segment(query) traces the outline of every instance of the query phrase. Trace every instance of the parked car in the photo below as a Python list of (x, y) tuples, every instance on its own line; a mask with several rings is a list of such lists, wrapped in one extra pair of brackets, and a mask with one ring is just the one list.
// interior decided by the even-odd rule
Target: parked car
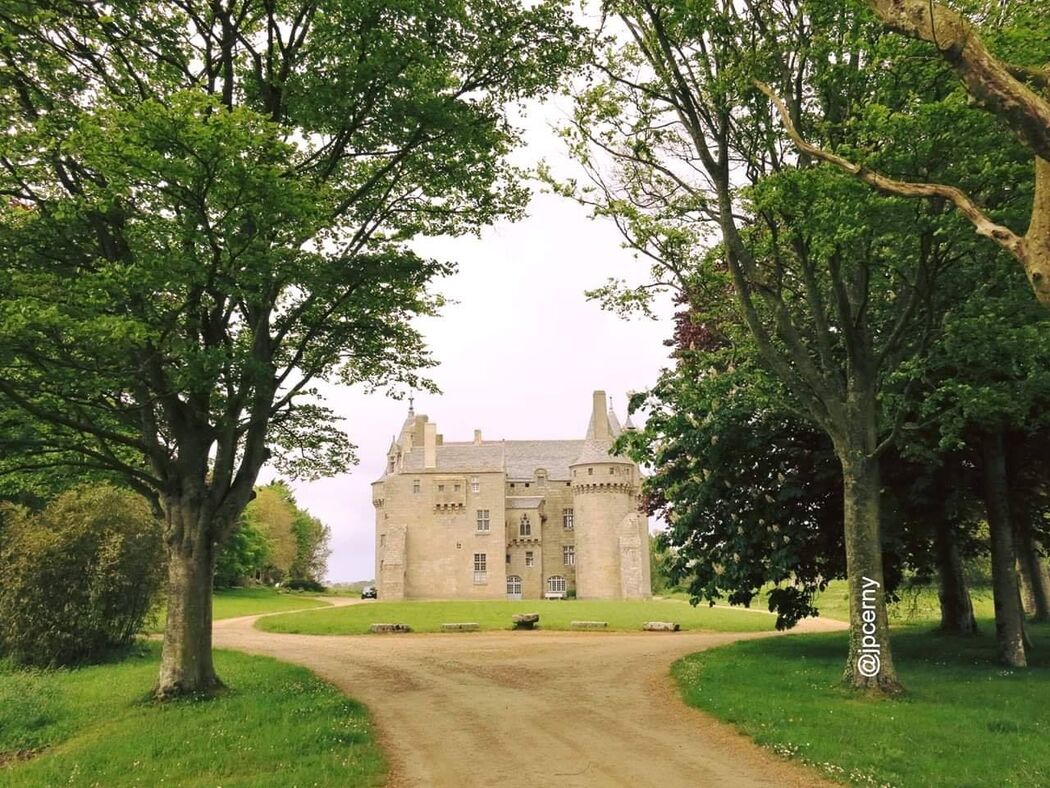
[(361, 599), (377, 599), (377, 589), (373, 586), (365, 586), (361, 592)]

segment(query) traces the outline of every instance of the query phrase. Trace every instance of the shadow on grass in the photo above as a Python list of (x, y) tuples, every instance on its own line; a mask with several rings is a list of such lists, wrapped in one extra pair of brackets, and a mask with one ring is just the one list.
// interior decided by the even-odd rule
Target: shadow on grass
[(686, 657), (672, 668), (686, 702), (732, 723), (757, 742), (785, 756), (798, 758), (820, 769), (827, 777), (853, 784), (976, 786), (1017, 786), (1050, 785), (1050, 645), (1050, 625), (1029, 625), (1033, 642), (1028, 669), (1012, 669), (997, 665), (993, 622), (981, 620), (977, 637), (948, 636), (926, 627), (912, 626), (893, 630), (893, 657), (907, 695), (893, 700), (855, 694), (840, 683), (848, 643), (845, 633), (793, 636), (744, 642)]

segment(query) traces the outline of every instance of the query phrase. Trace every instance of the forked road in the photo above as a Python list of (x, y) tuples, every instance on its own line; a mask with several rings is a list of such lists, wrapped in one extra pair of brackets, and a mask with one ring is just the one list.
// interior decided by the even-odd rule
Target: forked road
[[(767, 633), (615, 633), (517, 632), (367, 636), (314, 636), (268, 633), (253, 628), (257, 616), (215, 622), (215, 645), (301, 664), (368, 706), (391, 764), (390, 785), (459, 788), (463, 786), (621, 786), (666, 788), (708, 786), (812, 786), (825, 784), (816, 774), (774, 757), (728, 727), (682, 704), (669, 677), (669, 664), (685, 654)], [(798, 628), (804, 632), (845, 626), (816, 619)]]

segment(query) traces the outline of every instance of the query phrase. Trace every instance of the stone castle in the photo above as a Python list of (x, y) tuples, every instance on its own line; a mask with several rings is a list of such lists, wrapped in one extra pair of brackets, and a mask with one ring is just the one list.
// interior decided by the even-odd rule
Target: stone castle
[(647, 517), (639, 512), (640, 471), (634, 462), (611, 453), (612, 443), (622, 430), (617, 417), (607, 405), (604, 391), (593, 394), (593, 409), (584, 440), (486, 441), (477, 429), (471, 442), (446, 442), (426, 415), (416, 415), (411, 407), (399, 435), (391, 442), (384, 475), (372, 485), (376, 519), (376, 583), (379, 599), (539, 599), (544, 598), (643, 599), (651, 595)]

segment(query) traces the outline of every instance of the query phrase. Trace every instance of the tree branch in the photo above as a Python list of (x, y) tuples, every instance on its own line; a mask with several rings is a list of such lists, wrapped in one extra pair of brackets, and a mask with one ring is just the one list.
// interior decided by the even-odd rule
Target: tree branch
[(956, 187), (938, 184), (899, 181), (869, 170), (836, 154), (813, 145), (804, 140), (796, 128), (785, 104), (766, 83), (755, 81), (755, 85), (770, 99), (780, 116), (788, 135), (800, 151), (816, 159), (832, 164), (885, 194), (911, 198), (930, 198), (937, 197), (950, 201), (972, 224), (979, 235), (993, 240), (1022, 263), (1026, 263), (1024, 239), (1008, 228), (991, 220), (968, 195)]

